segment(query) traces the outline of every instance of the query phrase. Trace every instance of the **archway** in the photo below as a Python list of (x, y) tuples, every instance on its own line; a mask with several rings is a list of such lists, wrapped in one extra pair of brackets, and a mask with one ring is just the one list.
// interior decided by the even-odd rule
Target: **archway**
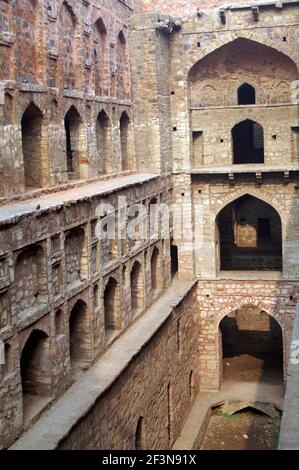
[(277, 211), (267, 203), (250, 195), (244, 195), (227, 205), (219, 214), (216, 219), (216, 235), (218, 238), (215, 243), (219, 246), (219, 252), (217, 257), (219, 261), (218, 269), (226, 271), (234, 270), (239, 271), (243, 270), (246, 271), (256, 270), (265, 271), (282, 271), (282, 226), (281, 219)]
[(66, 146), (67, 168), (68, 173), (70, 178), (80, 178), (80, 153), (81, 141), (80, 143), (81, 136), (81, 132), (82, 120), (80, 115), (75, 107), (73, 105), (66, 114), (64, 119), (66, 136)]
[(120, 297), (119, 286), (117, 282), (114, 278), (110, 277), (105, 289), (104, 294), (104, 316), (105, 326), (106, 342), (108, 342), (114, 337), (117, 332), (121, 330), (120, 305)]
[(236, 124), (232, 130), (233, 156), (233, 164), (264, 163), (264, 131), (262, 125), (250, 120), (246, 120)]
[(137, 451), (146, 450), (147, 446), (146, 445), (146, 438), (145, 427), (144, 418), (142, 417), (140, 417), (138, 421), (138, 422), (135, 434), (135, 448)]
[(107, 66), (108, 55), (107, 48), (107, 31), (103, 21), (100, 17), (94, 25), (93, 31), (94, 51), (94, 70), (95, 92), (96, 96), (102, 96), (107, 95), (108, 91), (107, 76), (108, 67)]
[(77, 86), (76, 79), (76, 51), (77, 49), (76, 44), (77, 40), (76, 35), (77, 19), (73, 10), (67, 2), (63, 1), (60, 9), (58, 22), (59, 26), (59, 31), (60, 49), (59, 58), (61, 74), (62, 88), (72, 90)]
[(137, 260), (133, 266), (131, 272), (131, 313), (133, 318), (143, 309), (144, 303), (144, 297), (143, 288), (144, 290), (143, 276), (141, 264)]
[(20, 368), (23, 398), (23, 414), (25, 423), (28, 419), (29, 420), (43, 408), (49, 399), (51, 394), (52, 378), (52, 372), (50, 354), (50, 343), (48, 335), (44, 332), (40, 330), (33, 330), (26, 342), (23, 348), (20, 361)]
[(172, 243), (174, 242), (172, 240), (170, 247), (171, 265), (171, 278), (173, 279), (176, 277), (179, 270), (179, 264), (178, 247)]
[(21, 123), (22, 135), (22, 143), (24, 167), (25, 190), (44, 187), (44, 178), (47, 168), (47, 157), (42, 152), (42, 137), (43, 115), (39, 108), (32, 103), (26, 108), (26, 109), (23, 115)]
[(245, 305), (223, 318), (219, 325), (220, 345), (222, 352), (220, 359), (222, 363), (223, 376), (224, 380), (255, 382), (261, 382), (273, 385), (281, 385), (283, 382), (283, 340), (281, 327), (274, 317), (254, 305)]
[(120, 31), (117, 40), (116, 50), (117, 70), (117, 87), (116, 94), (118, 98), (122, 99), (126, 98), (127, 92), (127, 46), (125, 37), (123, 31)]
[(99, 171), (102, 173), (107, 173), (107, 169), (111, 167), (111, 162), (107, 161), (108, 154), (107, 149), (108, 151), (108, 137), (110, 124), (109, 119), (107, 115), (103, 109), (98, 115), (96, 125), (96, 133), (97, 149), (99, 165)]
[(161, 269), (160, 262), (160, 253), (157, 247), (156, 246), (153, 250), (151, 258), (151, 292), (154, 297), (159, 290), (160, 290), (161, 286), (161, 276), (160, 267)]
[(81, 369), (85, 367), (88, 363), (90, 358), (89, 353), (89, 330), (88, 323), (87, 306), (85, 302), (81, 300), (78, 300), (72, 309), (69, 318), (69, 329), (70, 351), (70, 361), (72, 369)]
[[(188, 74), (189, 102), (192, 107), (203, 107), (219, 105), (224, 106), (235, 105), (237, 101), (236, 92), (236, 83), (240, 83), (240, 78), (243, 82), (243, 87), (240, 91), (245, 92), (247, 85), (247, 93), (251, 82), (256, 86), (256, 99), (259, 103), (270, 104), (269, 99), (262, 91), (271, 88), (274, 80), (277, 84), (282, 82), (290, 86), (293, 81), (298, 79), (298, 68), (291, 58), (274, 48), (251, 39), (240, 37), (221, 46), (216, 48), (208, 53), (191, 67)], [(283, 90), (283, 102), (290, 101), (290, 93)], [(239, 104), (253, 104), (253, 90), (251, 90), (251, 99)]]
[(238, 89), (238, 105), (252, 105), (256, 104), (256, 95), (255, 88), (247, 83), (242, 84)]
[(130, 134), (129, 136), (130, 126), (130, 121), (129, 117), (126, 112), (123, 112), (120, 119), (120, 134), (121, 148), (121, 152), (122, 170), (124, 171), (129, 169), (130, 163), (129, 144)]

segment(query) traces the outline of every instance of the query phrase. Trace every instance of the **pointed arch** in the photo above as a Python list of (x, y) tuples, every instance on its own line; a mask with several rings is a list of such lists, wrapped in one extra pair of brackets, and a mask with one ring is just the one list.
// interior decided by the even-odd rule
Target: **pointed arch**
[(274, 196), (270, 198), (268, 193), (264, 192), (260, 189), (256, 190), (252, 187), (250, 190), (246, 189), (247, 190), (240, 190), (236, 192), (232, 195), (227, 196), (216, 208), (215, 212), (214, 221), (215, 221), (222, 210), (224, 208), (235, 201), (244, 196), (251, 196), (267, 204), (273, 208), (278, 214), (283, 223), (283, 214), (285, 210), (285, 207), (281, 205), (279, 201), (275, 201)]
[(291, 101), (291, 92), (292, 94), (290, 82), (282, 81), (278, 83), (275, 89), (273, 99), (272, 97), (272, 102), (277, 104), (281, 104), (290, 103)]
[(32, 411), (36, 402), (36, 397), (50, 397), (52, 390), (52, 373), (49, 336), (43, 331), (39, 329), (34, 329), (30, 334), (22, 350), (20, 361), (20, 371), (23, 396), (23, 411), (24, 419), (25, 421), (29, 413), (32, 414)]
[(94, 79), (95, 95), (100, 96), (108, 96), (108, 84), (109, 64), (107, 34), (107, 30), (102, 18), (98, 18), (94, 24), (93, 31), (93, 43), (94, 65)]
[(119, 284), (114, 277), (110, 277), (105, 288), (104, 293), (104, 321), (106, 337), (107, 343), (114, 335), (114, 334), (121, 330), (121, 317), (120, 294)]
[(297, 56), (291, 51), (286, 52), (284, 43), (279, 44), (276, 40), (275, 42), (271, 39), (265, 39), (265, 37), (255, 32), (238, 31), (233, 33), (230, 32), (219, 38), (217, 42), (210, 42), (208, 46), (200, 49), (198, 52), (198, 57), (194, 62), (194, 55), (190, 58), (190, 62), (186, 64), (186, 78), (189, 82), (196, 66), (207, 57), (217, 51), (220, 51), (220, 54), (223, 54), (224, 48), (231, 45), (238, 45), (240, 41), (247, 41), (264, 47), (268, 50), (273, 50), (288, 62), (295, 75), (298, 76), (299, 68), (299, 62)]
[(123, 99), (128, 96), (128, 59), (127, 42), (123, 31), (120, 31), (117, 38), (116, 55), (117, 68), (116, 93), (117, 97)]
[[(234, 35), (234, 39), (223, 40), (223, 44), (219, 47), (214, 45), (212, 47), (202, 51), (198, 61), (190, 66), (187, 78), (189, 93), (191, 97), (191, 105), (200, 105), (200, 96), (197, 97), (201, 89), (208, 85), (223, 90), (219, 95), (217, 105), (236, 105), (235, 91), (232, 90), (232, 84), (240, 79), (240, 75), (243, 76), (244, 83), (254, 81), (261, 89), (267, 82), (269, 87), (274, 80), (279, 82), (283, 80), (289, 83), (299, 78), (298, 68), (295, 62), (287, 55), (274, 48), (257, 41), (252, 37), (248, 38)], [(262, 94), (256, 90), (258, 97)]]
[(262, 126), (258, 123), (249, 119), (247, 119), (235, 125), (232, 130), (233, 158), (233, 164), (249, 164), (264, 163), (264, 131)]
[(102, 173), (108, 173), (111, 165), (111, 139), (110, 124), (110, 120), (108, 116), (104, 110), (101, 110), (97, 117), (96, 126), (96, 133), (97, 149), (99, 165), (99, 171)]
[(237, 93), (238, 101), (238, 105), (252, 105), (256, 104), (256, 95), (255, 88), (251, 85), (247, 83), (244, 83), (238, 88)]
[(216, 239), (218, 239), (217, 245), (220, 252), (217, 257), (220, 261), (219, 270), (239, 270), (282, 271), (282, 224), (281, 219), (277, 211), (273, 207), (257, 198), (245, 195), (238, 198), (224, 207), (218, 214), (216, 220)]
[(64, 0), (61, 5), (59, 13), (59, 26), (60, 50), (59, 59), (61, 72), (62, 88), (71, 90), (75, 89), (77, 84), (76, 69), (76, 44), (77, 40), (76, 35), (76, 30), (78, 22), (73, 7), (68, 1)]
[(5, 92), (4, 101), (4, 125), (11, 125), (13, 121), (13, 114), (14, 100), (12, 94), (7, 91)]
[(44, 117), (40, 109), (32, 101), (27, 107), (23, 114), (21, 122), (22, 142), (24, 169), (24, 177), (25, 189), (41, 188), (49, 184), (49, 176), (48, 159), (45, 142), (46, 136), (46, 130), (44, 121)]
[(136, 316), (137, 314), (141, 312), (144, 306), (144, 287), (143, 272), (142, 267), (139, 261), (135, 261), (133, 266), (131, 270), (130, 280), (131, 290), (131, 311), (132, 317)]
[(236, 363), (242, 363), (246, 366), (246, 362), (249, 358), (249, 370), (252, 362), (256, 368), (260, 366), (262, 360), (263, 381), (270, 372), (272, 377), (277, 381), (277, 384), (282, 384), (283, 378), (284, 354), (284, 345), (283, 330), (277, 318), (264, 310), (258, 305), (242, 302), (242, 306), (235, 310), (230, 311), (228, 315), (223, 314), (218, 324), (218, 335), (222, 353), (219, 359), (224, 362), (224, 366), (220, 366), (220, 372), (224, 369), (228, 358), (232, 358), (231, 360)]
[(66, 257), (65, 270), (66, 283), (67, 289), (72, 289), (72, 285), (73, 286), (81, 282), (86, 279), (87, 273), (87, 257), (86, 238), (84, 229), (81, 227), (75, 227), (68, 232), (65, 236), (65, 253)]
[(66, 155), (67, 159), (66, 166), (70, 179), (76, 179), (81, 177), (81, 170), (80, 166), (82, 163), (80, 160), (80, 155), (83, 151), (84, 134), (83, 123), (81, 116), (76, 108), (73, 104), (69, 109), (64, 118), (65, 131), (66, 145)]
[(160, 289), (162, 288), (161, 281), (162, 281), (161, 274), (161, 265), (160, 252), (158, 248), (154, 246), (151, 257), (151, 291), (153, 296), (155, 296)]
[(128, 115), (125, 110), (121, 115), (120, 122), (120, 132), (121, 154), (121, 164), (123, 172), (131, 168), (131, 162), (132, 158), (131, 153), (131, 122)]
[[(44, 250), (41, 245), (36, 244), (34, 245), (28, 246), (19, 252), (16, 258), (14, 270), (15, 276), (14, 278), (16, 291), (18, 292), (17, 312), (21, 315), (25, 315), (26, 310), (35, 308), (48, 301), (47, 270), (46, 256)], [(30, 276), (27, 275), (30, 271)]]
[(70, 362), (72, 368), (76, 368), (84, 363), (90, 359), (89, 354), (90, 345), (89, 330), (88, 311), (87, 304), (83, 300), (79, 299), (75, 304), (72, 309), (69, 316), (69, 330), (70, 352)]

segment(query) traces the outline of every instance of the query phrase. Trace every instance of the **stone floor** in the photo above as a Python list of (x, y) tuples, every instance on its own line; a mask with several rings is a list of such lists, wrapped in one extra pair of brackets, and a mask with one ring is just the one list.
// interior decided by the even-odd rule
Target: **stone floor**
[(187, 450), (193, 448), (200, 434), (203, 436), (208, 421), (207, 417), (209, 413), (210, 408), (225, 401), (241, 400), (242, 401), (255, 401), (275, 404), (278, 408), (282, 409), (283, 405), (284, 392), (282, 380), (282, 373), (275, 361), (265, 364), (263, 360), (245, 355), (240, 357), (224, 359), (224, 382), (219, 392), (201, 392), (197, 397), (187, 419), (180, 435), (173, 447), (174, 450)]

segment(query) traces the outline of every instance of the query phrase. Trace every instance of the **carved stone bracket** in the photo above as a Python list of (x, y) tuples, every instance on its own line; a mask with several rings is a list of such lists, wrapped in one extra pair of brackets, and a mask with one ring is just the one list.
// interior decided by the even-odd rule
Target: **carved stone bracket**
[(9, 32), (0, 32), (0, 45), (6, 46), (8, 47), (12, 46), (15, 42), (15, 38), (16, 39), (14, 34)]
[(181, 22), (170, 17), (166, 17), (158, 20), (158, 22), (155, 28), (156, 30), (170, 35), (172, 33), (180, 30), (182, 26), (181, 27)]
[(256, 22), (260, 21), (259, 20), (259, 7), (257, 6), (253, 6), (252, 9), (253, 20)]
[(84, 34), (87, 38), (88, 37), (90, 36), (92, 31), (91, 28), (90, 24), (86, 22), (85, 21), (83, 28)]
[(56, 0), (48, 0), (47, 5), (47, 13), (49, 21), (51, 21), (55, 22), (57, 19), (58, 14), (57, 13), (57, 5)]

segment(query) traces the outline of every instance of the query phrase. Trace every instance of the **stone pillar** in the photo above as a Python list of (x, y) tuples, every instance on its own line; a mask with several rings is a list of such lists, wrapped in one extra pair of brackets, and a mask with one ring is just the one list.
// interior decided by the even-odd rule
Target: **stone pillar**
[(163, 18), (156, 14), (136, 15), (132, 17), (131, 47), (132, 67), (132, 78), (135, 124), (135, 146), (138, 171), (159, 173), (172, 171), (172, 130), (170, 106), (170, 94), (168, 80), (170, 73), (170, 61), (169, 54), (170, 38), (169, 31), (158, 28), (163, 22)]

